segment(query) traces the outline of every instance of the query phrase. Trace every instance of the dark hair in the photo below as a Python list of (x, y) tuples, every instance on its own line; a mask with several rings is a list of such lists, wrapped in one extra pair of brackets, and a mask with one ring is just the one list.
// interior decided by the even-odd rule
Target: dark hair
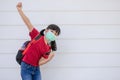
[(41, 35), (44, 36), (44, 33), (45, 29), (42, 29), (40, 32)]
[(58, 35), (60, 35), (61, 31), (59, 27), (60, 26), (58, 26), (54, 24), (50, 24), (46, 29), (48, 29), (55, 30)]

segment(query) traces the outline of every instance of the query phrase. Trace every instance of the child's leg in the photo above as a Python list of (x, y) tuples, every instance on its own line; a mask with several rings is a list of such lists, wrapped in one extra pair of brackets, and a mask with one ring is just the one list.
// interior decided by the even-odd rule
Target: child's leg
[(31, 70), (27, 68), (30, 68), (29, 65), (25, 64), (27, 63), (22, 62), (21, 65), (21, 74), (22, 80), (32, 80), (32, 77)]

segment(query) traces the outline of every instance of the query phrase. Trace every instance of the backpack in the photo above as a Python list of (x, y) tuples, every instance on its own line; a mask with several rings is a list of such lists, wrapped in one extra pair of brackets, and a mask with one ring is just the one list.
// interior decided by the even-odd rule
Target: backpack
[[(21, 65), (22, 60), (25, 55), (26, 51), (28, 50), (31, 45), (32, 44), (36, 42), (36, 41), (40, 39), (41, 36), (44, 36), (44, 33), (45, 29), (44, 29), (42, 30), (41, 30), (39, 35), (35, 37), (32, 41), (25, 41), (21, 47), (17, 52), (16, 58), (16, 62), (20, 65)], [(51, 43), (50, 41), (51, 48), (53, 51), (57, 51), (57, 48), (56, 41), (52, 41)], [(51, 53), (46, 53), (46, 55), (49, 55)]]
[(16, 57), (16, 62), (20, 65), (21, 65), (22, 60), (25, 55), (26, 51), (28, 50), (31, 45), (32, 44), (33, 44), (38, 40), (40, 39), (41, 35), (42, 34), (40, 34), (31, 41), (25, 41), (21, 47), (18, 51)]

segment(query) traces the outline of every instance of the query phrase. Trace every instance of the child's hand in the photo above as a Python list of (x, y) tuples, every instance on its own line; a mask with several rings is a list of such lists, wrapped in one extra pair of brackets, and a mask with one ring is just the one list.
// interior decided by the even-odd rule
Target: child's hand
[(22, 9), (22, 2), (19, 2), (16, 7), (18, 8), (16, 9)]

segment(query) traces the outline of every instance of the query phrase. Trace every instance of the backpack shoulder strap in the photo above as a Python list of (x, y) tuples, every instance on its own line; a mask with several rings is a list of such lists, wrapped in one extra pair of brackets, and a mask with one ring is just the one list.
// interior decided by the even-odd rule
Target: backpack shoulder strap
[(41, 36), (41, 33), (39, 33), (35, 38), (35, 40), (39, 40)]
[(35, 41), (39, 40), (41, 36), (41, 34), (39, 34), (31, 41), (30, 41), (28, 45), (22, 54), (25, 55), (26, 51), (28, 50), (32, 43), (35, 43)]

